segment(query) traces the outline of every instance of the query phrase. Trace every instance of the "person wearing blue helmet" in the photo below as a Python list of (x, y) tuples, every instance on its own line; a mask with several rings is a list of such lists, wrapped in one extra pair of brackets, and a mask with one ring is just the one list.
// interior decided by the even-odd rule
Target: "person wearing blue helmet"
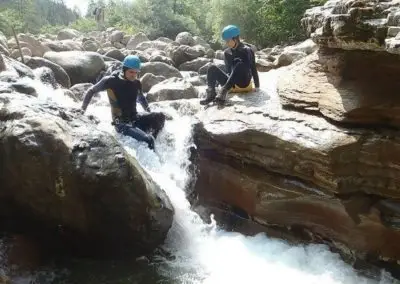
[[(224, 50), (224, 58), (226, 69), (226, 73), (215, 65), (213, 64), (210, 66), (207, 72), (207, 85), (208, 85), (206, 98), (200, 101), (200, 104), (206, 105), (214, 101), (218, 103), (225, 103), (227, 92), (235, 86), (235, 85), (241, 88), (249, 87), (252, 79), (257, 90), (260, 84), (255, 62), (255, 56), (251, 46), (240, 41), (240, 31), (238, 27), (234, 25), (227, 25), (222, 31), (222, 38), (225, 42), (228, 48)], [(216, 87), (219, 83), (222, 87), (218, 95), (216, 92)]]
[[(81, 108), (83, 112), (85, 112), (94, 94), (103, 91), (107, 91), (108, 96), (111, 108), (112, 122), (118, 132), (131, 137), (139, 141), (146, 142), (150, 149), (154, 149), (154, 138), (163, 127), (165, 122), (166, 116), (162, 113), (154, 113), (138, 114), (136, 107), (138, 101), (146, 112), (151, 112), (149, 105), (142, 91), (142, 87), (141, 83), (138, 79), (138, 74), (141, 68), (141, 62), (138, 56), (132, 55), (128, 55), (124, 60), (122, 66), (122, 70), (116, 70), (110, 75), (104, 77), (92, 87), (87, 90)], [(154, 135), (146, 133), (151, 131)]]

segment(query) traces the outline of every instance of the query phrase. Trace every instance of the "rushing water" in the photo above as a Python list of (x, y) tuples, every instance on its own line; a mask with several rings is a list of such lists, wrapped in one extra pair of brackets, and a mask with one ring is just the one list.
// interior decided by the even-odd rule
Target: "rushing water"
[[(167, 121), (164, 129), (156, 140), (156, 153), (148, 149), (145, 145), (134, 140), (116, 133), (110, 125), (111, 118), (106, 95), (102, 93), (100, 100), (90, 105), (86, 114), (95, 116), (101, 121), (99, 127), (117, 137), (129, 154), (137, 158), (140, 163), (160, 186), (164, 189), (171, 200), (175, 209), (174, 222), (163, 248), (170, 252), (175, 258), (164, 259), (160, 258), (157, 265), (133, 266), (129, 263), (121, 264), (82, 262), (68, 262), (65, 271), (58, 267), (56, 271), (61, 279), (70, 279), (64, 281), (51, 281), (55, 276), (48, 272), (40, 271), (46, 275), (45, 280), (33, 283), (80, 283), (84, 284), (95, 283), (191, 283), (217, 284), (226, 283), (235, 284), (249, 283), (253, 284), (262, 283), (331, 284), (348, 283), (394, 283), (384, 272), (375, 279), (368, 279), (360, 276), (336, 254), (331, 253), (325, 245), (308, 245), (292, 246), (285, 242), (269, 238), (263, 234), (249, 237), (238, 233), (227, 232), (219, 228), (215, 221), (210, 224), (204, 223), (197, 214), (192, 211), (183, 189), (190, 178), (188, 171), (189, 161), (189, 149), (192, 144), (192, 129), (193, 121), (190, 115), (185, 114), (185, 109), (178, 111), (172, 108), (163, 108), (173, 119)], [(41, 99), (66, 106), (80, 107), (57, 90), (52, 90), (36, 81), (35, 83), (40, 90)], [(26, 279), (32, 279), (32, 275), (19, 278), (15, 283), (29, 283)], [(277, 72), (270, 72), (271, 76), (275, 76)], [(108, 273), (113, 275), (104, 276)]]

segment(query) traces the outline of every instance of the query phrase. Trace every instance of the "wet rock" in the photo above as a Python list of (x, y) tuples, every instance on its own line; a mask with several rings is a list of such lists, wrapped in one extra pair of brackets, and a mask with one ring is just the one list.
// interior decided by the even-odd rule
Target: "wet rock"
[(131, 49), (132, 50), (136, 49), (137, 46), (141, 43), (149, 40), (145, 34), (141, 32), (139, 33), (134, 35), (129, 41), (126, 46), (127, 49)]
[(206, 85), (206, 79), (202, 78), (204, 77), (198, 76), (193, 76), (195, 77), (191, 77), (187, 79), (186, 80), (194, 86), (201, 86)]
[(163, 62), (167, 64), (172, 66), (174, 64), (172, 60), (169, 57), (161, 55), (152, 55), (154, 56), (150, 56), (148, 61), (151, 62)]
[(47, 52), (43, 57), (59, 65), (66, 71), (70, 78), (72, 85), (79, 83), (93, 82), (97, 77), (102, 70), (105, 70), (105, 64), (103, 58), (98, 54), (93, 52), (73, 51), (68, 51), (64, 52)]
[[(392, 166), (398, 163), (400, 135), (398, 131), (391, 130), (345, 129), (329, 123), (326, 119), (309, 114), (283, 109), (279, 95), (274, 91), (276, 82), (288, 77), (295, 84), (302, 84), (289, 76), (284, 68), (272, 72), (260, 73), (261, 91), (243, 95), (228, 95), (228, 101), (233, 104), (217, 110), (212, 107), (197, 113), (199, 123), (194, 129), (195, 141), (199, 156), (199, 174), (196, 186), (200, 202), (219, 204), (223, 203), (238, 208), (259, 224), (266, 226), (294, 227), (306, 229), (319, 238), (328, 241), (334, 247), (345, 247), (359, 256), (385, 257), (395, 261), (400, 259), (400, 246), (396, 241), (387, 242), (400, 237), (395, 218), (389, 218), (398, 214), (398, 205), (382, 207), (380, 200), (400, 200), (400, 184), (397, 178), (399, 169)], [(332, 90), (326, 84), (318, 84), (319, 91), (314, 93), (320, 96), (322, 90)], [(300, 75), (310, 71), (302, 70)], [(192, 104), (199, 104), (196, 99)], [(323, 75), (318, 75), (319, 81)], [(387, 220), (388, 225), (382, 220)]]
[(400, 85), (397, 74), (400, 70), (396, 67), (400, 62), (396, 55), (369, 52), (329, 50), (324, 49), (301, 60), (290, 66), (285, 76), (280, 79), (278, 86), (283, 105), (294, 109), (313, 112), (339, 123), (363, 125), (375, 125), (400, 127), (400, 119), (399, 114), (400, 98), (395, 94)]
[(278, 67), (286, 66), (292, 64), (292, 63), (297, 61), (306, 56), (306, 53), (297, 51), (285, 51), (282, 53), (277, 57), (275, 65)]
[(136, 47), (137, 50), (141, 50), (143, 51), (149, 48), (160, 49), (158, 50), (163, 50), (169, 45), (165, 42), (156, 40), (157, 41), (146, 41), (139, 43)]
[[(20, 42), (24, 42), (30, 45), (28, 47), (31, 51), (33, 56), (37, 56), (41, 57), (46, 52), (50, 50), (47, 48), (40, 42), (32, 36), (31, 35), (23, 34), (18, 34), (18, 39)], [(14, 39), (11, 40), (13, 48), (14, 47), (16, 47), (16, 44)]]
[(141, 71), (143, 74), (148, 73), (152, 73), (153, 75), (160, 76), (165, 76), (163, 77), (168, 78), (175, 77), (182, 78), (182, 76), (179, 71), (179, 70), (163, 62), (150, 62), (142, 64)]
[(192, 46), (195, 45), (195, 41), (192, 35), (188, 32), (180, 32), (176, 37), (175, 41), (182, 45)]
[(42, 67), (46, 67), (50, 68), (53, 72), (56, 80), (60, 85), (68, 89), (71, 85), (70, 79), (68, 75), (64, 69), (59, 65), (48, 60), (44, 58), (38, 57), (26, 57), (25, 60), (25, 64), (31, 68), (33, 69)]
[(192, 47), (184, 45), (174, 47), (169, 50), (169, 55), (171, 59), (172, 59), (176, 66), (179, 66), (184, 63), (191, 60), (204, 56), (206, 51), (204, 47), (197, 45), (199, 46), (194, 46)]
[(76, 30), (67, 28), (62, 30), (58, 33), (57, 38), (59, 40), (64, 40), (73, 39), (77, 37), (79, 37), (80, 33)]
[(12, 219), (15, 227), (34, 235), (40, 242), (60, 242), (65, 249), (73, 253), (86, 256), (109, 255), (139, 256), (150, 253), (157, 246), (163, 242), (172, 222), (173, 210), (166, 194), (157, 186), (134, 158), (129, 156), (115, 138), (100, 130), (85, 116), (79, 115), (62, 108), (38, 103), (37, 99), (15, 94), (0, 94), (0, 120), (8, 126), (0, 132), (0, 159), (2, 165), (8, 165), (0, 172), (0, 202), (2, 206), (2, 218)]
[[(75, 99), (76, 97), (79, 101), (83, 101), (84, 97), (85, 94), (88, 89), (94, 85), (90, 83), (79, 83), (81, 84), (76, 84), (71, 87), (70, 90), (71, 91), (73, 92)], [(98, 99), (99, 95), (97, 94), (96, 94), (93, 96), (94, 102)]]
[(273, 69), (276, 69), (277, 67), (277, 65), (272, 62), (269, 61), (264, 59), (257, 58), (256, 61), (256, 66), (258, 71), (261, 72), (267, 72)]
[(148, 101), (151, 102), (169, 100), (175, 100), (184, 99), (197, 98), (197, 92), (195, 88), (191, 84), (185, 80), (180, 78), (171, 78), (163, 81), (153, 86), (148, 93), (147, 96)]
[(34, 72), (36, 78), (38, 78), (42, 83), (50, 86), (55, 89), (58, 88), (58, 84), (55, 77), (54, 73), (50, 68), (46, 67), (40, 67), (32, 71)]
[(34, 78), (34, 75), (32, 71), (29, 67), (22, 63), (9, 57), (3, 57), (6, 69), (7, 70), (21, 77), (25, 77)]
[(18, 81), (10, 84), (11, 87), (17, 92), (30, 96), (37, 97), (38, 95), (36, 90), (31, 81)]
[(83, 43), (83, 49), (86, 51), (91, 51), (96, 52), (99, 48), (100, 47), (99, 44), (94, 41), (90, 40)]
[(105, 56), (110, 57), (117, 60), (122, 61), (124, 60), (125, 56), (120, 50), (116, 49), (113, 49), (105, 53)]
[(224, 57), (224, 52), (221, 50), (217, 50), (215, 53), (215, 58), (219, 60), (224, 60), (225, 56)]
[(179, 70), (184, 71), (193, 71), (198, 72), (200, 68), (207, 64), (207, 63), (211, 62), (211, 60), (206, 58), (198, 58), (184, 63), (179, 66)]
[(124, 32), (116, 30), (115, 32), (114, 30), (110, 36), (110, 42), (112, 43), (119, 42), (119, 43), (123, 40), (124, 34), (125, 36)]
[(202, 38), (198, 36), (195, 36), (193, 37), (194, 43), (193, 45), (199, 45), (203, 46), (206, 50), (212, 50), (210, 45)]
[(226, 72), (226, 67), (224, 63), (224, 61), (216, 59), (215, 58), (212, 62), (208, 63), (201, 67), (198, 71), (201, 75), (207, 74), (208, 69), (212, 63), (213, 64), (215, 65), (219, 68), (225, 72)]
[(156, 76), (151, 73), (147, 73), (140, 79), (142, 86), (142, 90), (147, 93), (153, 86), (165, 80), (166, 78), (163, 76)]
[(304, 53), (307, 55), (311, 54), (312, 53), (318, 49), (318, 45), (311, 39), (310, 39), (305, 40), (305, 41), (295, 45), (287, 47), (285, 50), (292, 51), (296, 51)]
[[(30, 49), (26, 47), (22, 47), (21, 50), (21, 51), (24, 57), (25, 56), (32, 56), (32, 53)], [(10, 54), (10, 58), (11, 57), (15, 59), (19, 58), (20, 56), (21, 58), (21, 54), (19, 50), (15, 50)]]

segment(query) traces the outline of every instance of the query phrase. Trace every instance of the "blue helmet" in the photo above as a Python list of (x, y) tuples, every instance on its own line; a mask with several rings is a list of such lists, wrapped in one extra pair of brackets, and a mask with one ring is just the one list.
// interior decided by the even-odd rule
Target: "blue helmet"
[(222, 38), (225, 42), (226, 41), (230, 39), (231, 39), (240, 35), (240, 31), (238, 27), (234, 25), (227, 25), (222, 31)]
[(123, 62), (123, 66), (129, 69), (131, 69), (140, 70), (141, 66), (141, 62), (139, 57), (135, 55), (129, 55), (127, 56), (126, 56)]

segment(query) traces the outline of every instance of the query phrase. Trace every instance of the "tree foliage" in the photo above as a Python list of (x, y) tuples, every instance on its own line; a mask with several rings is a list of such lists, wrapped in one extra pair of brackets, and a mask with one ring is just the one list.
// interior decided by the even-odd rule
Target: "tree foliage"
[(220, 39), (220, 32), (225, 25), (232, 24), (238, 25), (242, 32), (242, 37), (247, 41), (263, 47), (305, 39), (305, 34), (300, 25), (300, 20), (306, 9), (317, 5), (321, 5), (327, 0), (134, 0), (89, 0), (87, 12), (84, 18), (80, 18), (78, 12), (67, 8), (62, 0), (0, 0), (0, 18), (11, 21), (21, 31), (34, 33), (56, 31), (67, 25), (73, 28), (83, 31), (88, 31), (96, 29), (93, 12), (98, 7), (103, 7), (105, 11), (105, 27), (116, 27), (128, 33), (145, 32), (151, 40), (161, 36), (173, 38), (180, 32), (188, 31), (201, 36), (206, 40), (217, 43)]
[(65, 4), (63, 0), (0, 0), (0, 30), (4, 32), (5, 34), (10, 35), (10, 25), (14, 26), (18, 32), (40, 33), (42, 28), (48, 28), (52, 26), (65, 26), (77, 20), (80, 16), (77, 9), (71, 10)]

